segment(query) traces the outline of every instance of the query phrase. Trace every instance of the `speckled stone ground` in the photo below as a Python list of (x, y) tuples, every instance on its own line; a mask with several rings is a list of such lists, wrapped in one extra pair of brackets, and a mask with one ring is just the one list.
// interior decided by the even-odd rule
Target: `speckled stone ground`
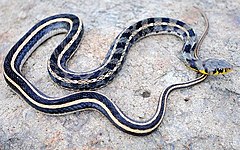
[[(190, 149), (194, 150), (205, 149), (217, 150), (222, 149), (240, 149), (240, 71), (240, 0), (223, 1), (205, 0), (182, 0), (177, 2), (170, 0), (154, 0), (150, 1), (142, 0), (124, 1), (104, 0), (98, 1), (90, 0), (86, 1), (78, 0), (71, 0), (67, 2), (56, 0), (49, 1), (45, 0), (26, 1), (16, 0), (0, 0), (0, 55), (1, 63), (7, 53), (17, 40), (36, 23), (46, 17), (58, 13), (73, 13), (81, 17), (85, 25), (85, 34), (81, 46), (69, 64), (71, 70), (89, 70), (99, 65), (104, 58), (111, 43), (117, 34), (125, 27), (139, 20), (147, 17), (162, 16), (176, 18), (184, 21), (191, 25), (200, 36), (204, 27), (204, 22), (200, 14), (193, 6), (197, 6), (207, 13), (210, 23), (210, 29), (200, 51), (200, 55), (203, 59), (213, 57), (224, 58), (233, 64), (234, 68), (233, 72), (225, 76), (210, 77), (202, 83), (193, 87), (175, 91), (169, 97), (166, 114), (160, 127), (150, 135), (142, 137), (131, 136), (118, 130), (102, 115), (95, 111), (88, 111), (62, 116), (49, 116), (36, 111), (26, 103), (8, 87), (3, 78), (1, 67), (0, 84), (0, 149), (112, 149)], [(110, 85), (98, 91), (108, 96), (131, 118), (141, 121), (147, 120), (154, 114), (159, 96), (164, 87), (176, 82), (189, 80), (196, 76), (194, 72), (188, 70), (180, 61), (177, 56), (183, 44), (181, 40), (173, 36), (163, 35), (149, 37), (140, 41), (132, 47), (122, 70)], [(23, 67), (22, 73), (43, 92), (51, 96), (59, 96), (68, 94), (73, 92), (61, 88), (52, 82), (46, 70), (47, 60), (56, 45), (63, 39), (64, 35), (60, 35), (50, 39), (35, 51)]]

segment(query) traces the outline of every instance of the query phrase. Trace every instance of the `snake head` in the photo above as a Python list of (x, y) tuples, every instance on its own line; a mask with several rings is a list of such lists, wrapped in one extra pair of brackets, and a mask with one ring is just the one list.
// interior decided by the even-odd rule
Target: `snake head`
[(219, 59), (215, 59), (211, 58), (212, 59), (208, 59), (202, 62), (203, 68), (203, 70), (199, 70), (199, 72), (205, 74), (210, 75), (214, 75), (225, 74), (231, 71), (232, 71), (233, 67), (231, 64), (224, 60)]

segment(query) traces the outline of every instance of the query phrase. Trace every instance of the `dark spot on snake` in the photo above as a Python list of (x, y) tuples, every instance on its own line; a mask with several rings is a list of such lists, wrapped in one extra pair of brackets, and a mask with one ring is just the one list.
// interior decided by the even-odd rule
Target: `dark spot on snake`
[(191, 99), (188, 98), (184, 98), (184, 101), (187, 102)]
[(185, 31), (183, 34), (183, 37), (186, 37), (187, 35)]
[(202, 64), (205, 69), (206, 67), (205, 68), (206, 64), (204, 63)]
[(124, 48), (125, 44), (124, 42), (119, 42), (116, 48)]
[(195, 36), (195, 34), (193, 30), (191, 29), (188, 30), (189, 34), (190, 37)]
[(190, 53), (191, 47), (191, 46), (192, 45), (189, 44), (185, 45), (184, 51), (187, 53)]
[(138, 34), (140, 37), (143, 36), (143, 32), (144, 34), (143, 30), (142, 30), (138, 32)]
[(221, 73), (223, 73), (223, 69), (219, 68), (218, 67), (218, 72)]
[(151, 31), (149, 32), (153, 32), (154, 28), (153, 26), (149, 26), (148, 29)]
[(138, 29), (142, 27), (142, 21), (139, 21), (136, 25), (136, 29)]
[(122, 34), (122, 37), (126, 37), (127, 38), (131, 36), (130, 32), (126, 32)]
[(163, 31), (166, 31), (167, 27), (167, 25), (161, 25)]
[(154, 18), (148, 18), (147, 21), (148, 19), (148, 24), (152, 23), (156, 23), (155, 22)]
[[(178, 32), (176, 31), (180, 29), (179, 28), (175, 26), (173, 28), (175, 32)], [(178, 34), (180, 35), (179, 32)]]
[(112, 64), (110, 63), (106, 65), (107, 68), (111, 70), (114, 68), (115, 68), (116, 64)]
[(196, 47), (196, 43), (195, 43), (192, 48), (193, 52), (194, 51)]
[(204, 68), (205, 72), (208, 73), (208, 68)]
[(186, 24), (181, 21), (177, 21), (176, 24), (183, 27), (183, 26)]
[(145, 91), (141, 94), (143, 98), (147, 98), (150, 97), (151, 93), (149, 91)]
[(122, 54), (115, 53), (113, 56), (114, 59), (118, 59), (119, 60), (121, 58)]
[(135, 38), (132, 38), (129, 42), (132, 44), (136, 43), (135, 42)]
[(131, 26), (127, 29), (131, 29), (129, 30), (133, 29), (133, 26)]
[(168, 22), (170, 21), (169, 18), (162, 18), (162, 22), (170, 23)]

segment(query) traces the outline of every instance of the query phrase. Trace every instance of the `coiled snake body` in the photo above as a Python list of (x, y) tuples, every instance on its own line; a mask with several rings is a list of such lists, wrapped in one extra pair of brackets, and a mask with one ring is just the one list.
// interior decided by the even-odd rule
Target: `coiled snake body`
[[(26, 100), (26, 102), (39, 111), (50, 114), (61, 114), (73, 112), (91, 108), (99, 110), (103, 114), (118, 128), (130, 134), (141, 135), (149, 134), (157, 128), (163, 119), (166, 107), (166, 101), (170, 92), (175, 89), (187, 87), (198, 83), (206, 79), (207, 75), (223, 74), (230, 71), (232, 67), (230, 64), (223, 60), (209, 59), (205, 61), (199, 60), (197, 56), (197, 50), (199, 46), (197, 43), (197, 36), (191, 27), (185, 23), (181, 21), (169, 18), (148, 18), (140, 21), (124, 29), (116, 38), (110, 48), (102, 64), (97, 68), (88, 72), (76, 72), (72, 71), (67, 68), (67, 63), (78, 47), (83, 34), (83, 24), (77, 16), (70, 14), (61, 14), (49, 17), (41, 21), (31, 28), (12, 48), (7, 55), (4, 61), (4, 75), (5, 79), (10, 86)], [(128, 117), (109, 99), (105, 96), (94, 91), (84, 91), (61, 97), (49, 97), (42, 93), (21, 74), (21, 67), (33, 51), (42, 43), (49, 38), (60, 33), (68, 33), (64, 39), (54, 51), (48, 63), (48, 70), (51, 77), (55, 82), (64, 87), (74, 89), (87, 90), (97, 88), (104, 86), (111, 81), (120, 70), (131, 46), (137, 41), (149, 35), (156, 34), (172, 34), (181, 38), (184, 42), (182, 50), (182, 61), (190, 68), (202, 74), (201, 76), (193, 80), (186, 82), (172, 85), (166, 88), (162, 93), (159, 99), (159, 103), (156, 111), (152, 118), (145, 122), (140, 122), (133, 120)]]

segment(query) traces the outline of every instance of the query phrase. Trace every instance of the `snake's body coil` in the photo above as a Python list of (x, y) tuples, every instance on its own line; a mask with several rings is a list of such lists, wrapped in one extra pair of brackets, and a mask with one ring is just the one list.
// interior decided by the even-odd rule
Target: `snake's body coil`
[[(28, 102), (31, 106), (40, 111), (51, 114), (61, 114), (68, 113), (90, 108), (97, 109), (107, 117), (115, 126), (124, 131), (133, 134), (140, 135), (149, 134), (159, 126), (164, 115), (166, 106), (166, 101), (169, 94), (174, 89), (187, 87), (198, 83), (202, 81), (210, 74), (222, 74), (227, 72), (232, 68), (226, 61), (211, 59), (206, 61), (202, 61), (197, 58), (196, 52), (197, 38), (195, 33), (191, 27), (181, 21), (169, 18), (150, 18), (142, 20), (124, 29), (116, 38), (110, 48), (102, 64), (97, 68), (88, 72), (74, 72), (68, 69), (66, 64), (77, 49), (83, 33), (83, 24), (77, 16), (70, 14), (61, 14), (46, 18), (38, 23), (25, 34), (12, 48), (7, 55), (4, 62), (4, 76), (8, 84)], [(152, 118), (145, 122), (141, 122), (135, 121), (129, 118), (109, 99), (105, 96), (99, 93), (91, 91), (87, 91), (76, 93), (62, 97), (50, 97), (43, 94), (21, 74), (21, 68), (25, 61), (36, 48), (47, 39), (59, 33), (68, 33), (64, 39), (54, 51), (48, 63), (48, 70), (51, 77), (55, 82), (62, 86), (67, 88), (85, 90), (97, 88), (104, 86), (112, 80), (121, 68), (128, 52), (132, 45), (139, 40), (149, 35), (156, 34), (173, 34), (181, 38), (184, 42), (182, 53), (183, 61), (189, 67), (203, 74), (198, 78), (188, 82), (171, 85), (162, 92), (156, 112)]]

